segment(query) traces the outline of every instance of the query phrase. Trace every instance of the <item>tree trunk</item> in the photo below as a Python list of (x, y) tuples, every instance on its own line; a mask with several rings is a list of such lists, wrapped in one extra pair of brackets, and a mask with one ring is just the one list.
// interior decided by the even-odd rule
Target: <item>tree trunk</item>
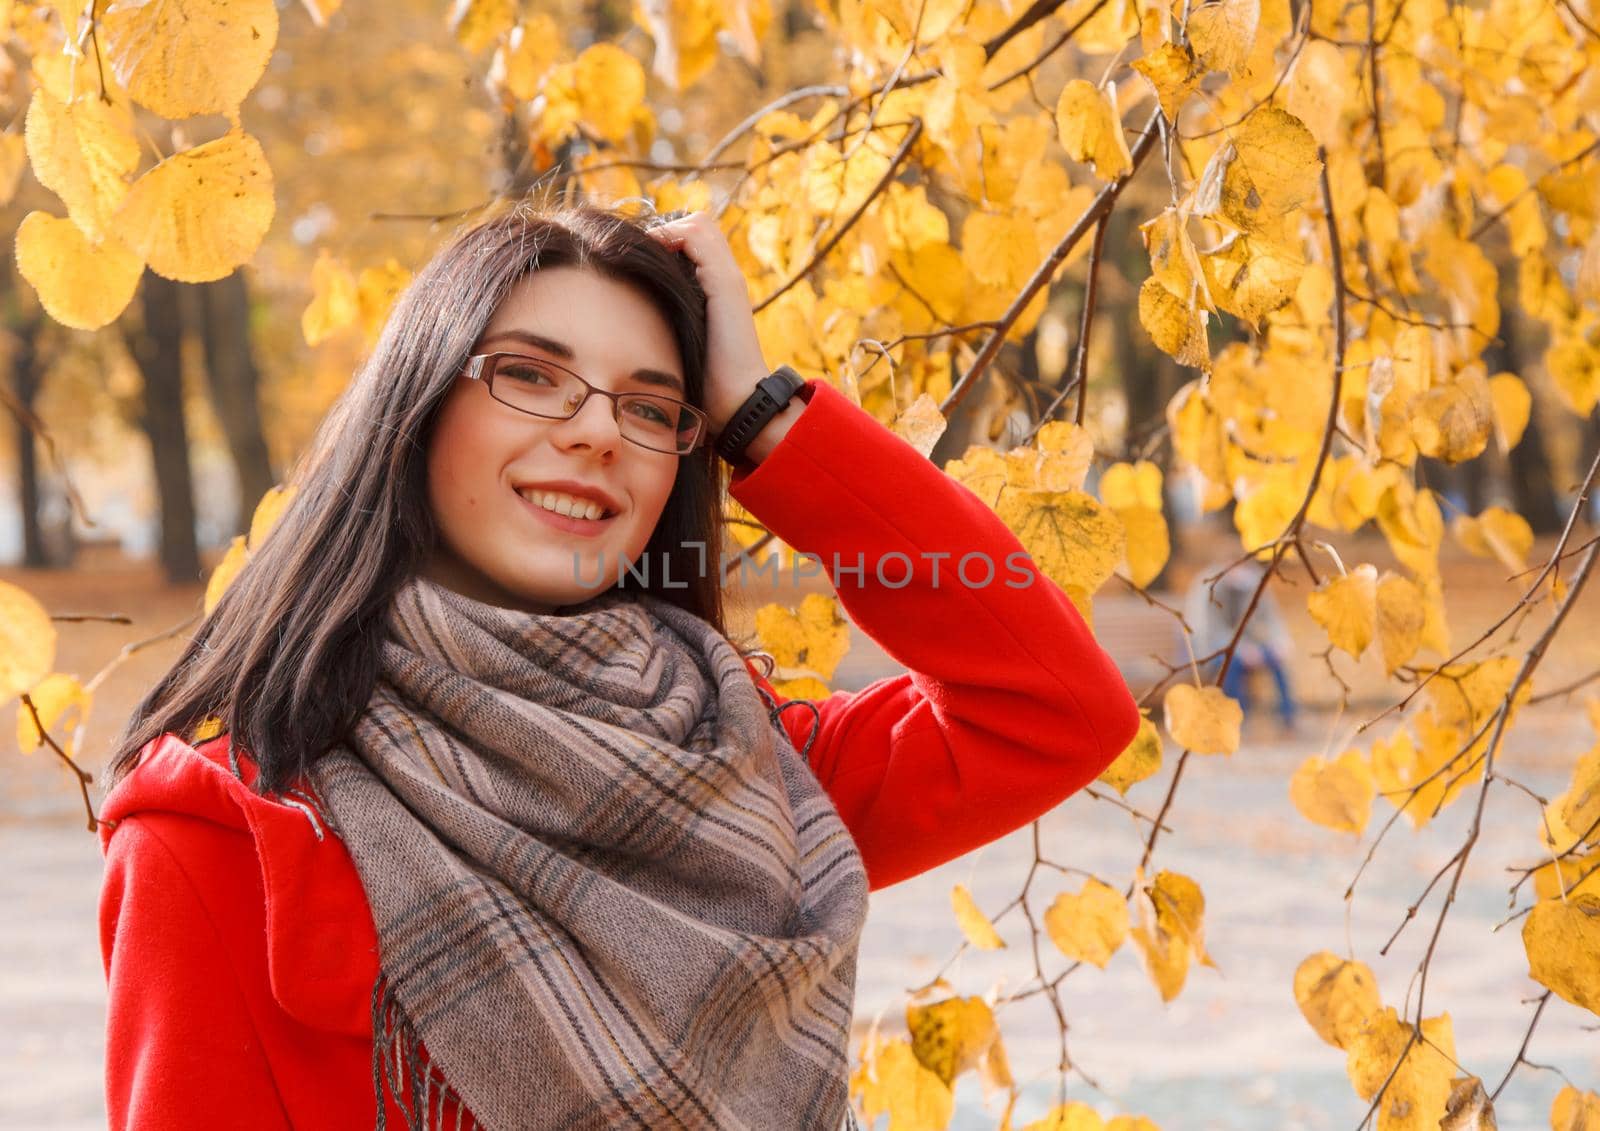
[(1539, 422), (1538, 403), (1539, 395), (1535, 391), (1533, 410), (1521, 441), (1511, 452), (1509, 458), (1511, 485), (1516, 511), (1526, 519), (1535, 534), (1551, 533), (1561, 530), (1564, 520), (1557, 507), (1552, 481), (1552, 473)]
[[(1528, 383), (1533, 401), (1528, 424), (1520, 441), (1509, 453), (1507, 467), (1515, 510), (1527, 521), (1535, 534), (1558, 532), (1564, 520), (1558, 509), (1551, 467), (1540, 425), (1540, 394), (1536, 382)], [(1485, 349), (1485, 363), (1489, 375), (1506, 369), (1520, 374), (1529, 371), (1522, 356), (1525, 346), (1515, 290), (1515, 270), (1508, 268), (1500, 271), (1499, 294), (1502, 317), (1498, 334), (1500, 341)]]
[(245, 533), (256, 504), (275, 483), (263, 430), (258, 399), (260, 376), (254, 357), (249, 331), (249, 290), (241, 269), (223, 279), (198, 285), (201, 329), (207, 373), (214, 407), (226, 436), (239, 483), (240, 509), (234, 532)]
[[(18, 456), (19, 484), (19, 505), (23, 529), (23, 567), (28, 568), (45, 568), (50, 564), (39, 516), (41, 501), (37, 452), (33, 427), (23, 415), (15, 416), (15, 434)], [(43, 372), (37, 349), (37, 337), (44, 317), (42, 312), (34, 319), (15, 328), (16, 345), (12, 361), (12, 386), (17, 403), (31, 415), (42, 384)]]
[(183, 404), (180, 349), (182, 332), (178, 284), (147, 271), (142, 279), (143, 329), (132, 339), (133, 352), (143, 375), (144, 394), (139, 423), (150, 439), (160, 510), (160, 559), (169, 580), (180, 584), (194, 583), (201, 576), (195, 528), (196, 517)]

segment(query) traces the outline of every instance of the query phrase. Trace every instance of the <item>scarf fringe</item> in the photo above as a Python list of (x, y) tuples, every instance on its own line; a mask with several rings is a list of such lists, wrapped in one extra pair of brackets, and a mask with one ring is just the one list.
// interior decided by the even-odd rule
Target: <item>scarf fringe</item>
[[(375, 1131), (386, 1131), (387, 1115), (384, 1092), (386, 1083), (406, 1121), (406, 1131), (446, 1131), (444, 1120), (447, 1102), (455, 1103), (454, 1131), (478, 1131), (482, 1125), (469, 1113), (465, 1103), (431, 1063), (424, 1064), (419, 1049), (420, 1040), (410, 1019), (382, 972), (373, 987), (372, 1004), (373, 1036), (372, 1074), (377, 1113)], [(434, 1117), (435, 1096), (438, 1104), (438, 1119)], [(400, 1085), (402, 1079), (407, 1083), (404, 1092)], [(409, 1092), (411, 1102), (407, 1102), (405, 1091)]]

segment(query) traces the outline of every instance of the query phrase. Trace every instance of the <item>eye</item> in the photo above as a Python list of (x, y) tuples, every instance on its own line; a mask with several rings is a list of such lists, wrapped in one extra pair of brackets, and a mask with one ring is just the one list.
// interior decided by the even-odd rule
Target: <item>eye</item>
[(650, 423), (671, 427), (677, 427), (677, 413), (658, 401), (635, 398), (626, 403), (626, 411)]
[(504, 378), (534, 385), (542, 383), (553, 384), (559, 383), (559, 376), (556, 371), (535, 360), (520, 358), (502, 358), (496, 372)]

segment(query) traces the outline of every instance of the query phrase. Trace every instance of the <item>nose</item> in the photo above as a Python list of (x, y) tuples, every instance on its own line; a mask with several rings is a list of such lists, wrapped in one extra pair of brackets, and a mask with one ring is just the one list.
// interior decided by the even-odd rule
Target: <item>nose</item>
[(553, 436), (557, 445), (564, 448), (578, 447), (590, 449), (603, 455), (617, 453), (623, 443), (612, 399), (593, 393), (573, 416), (565, 420), (555, 422)]

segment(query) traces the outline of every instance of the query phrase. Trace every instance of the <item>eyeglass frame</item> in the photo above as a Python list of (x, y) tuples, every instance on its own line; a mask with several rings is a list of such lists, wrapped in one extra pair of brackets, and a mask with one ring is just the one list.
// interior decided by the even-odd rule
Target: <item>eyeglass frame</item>
[[(483, 380), (491, 397), (504, 406), (539, 419), (562, 421), (573, 419), (596, 393), (611, 399), (613, 420), (617, 423), (620, 437), (650, 451), (681, 456), (691, 454), (706, 441), (709, 419), (704, 411), (678, 398), (659, 393), (615, 392), (594, 385), (572, 369), (543, 357), (514, 351), (494, 351), (467, 356), (460, 373), (472, 380)], [(503, 357), (522, 358), (559, 371), (576, 379), (585, 390), (584, 395), (566, 416), (549, 416), (510, 404), (493, 394), (493, 380), (498, 367), (490, 361)], [(697, 420), (696, 432), (688, 448), (669, 452), (651, 447), (623, 433), (620, 422), (620, 398), (642, 396), (675, 402)], [(485, 366), (490, 372), (484, 376)]]

